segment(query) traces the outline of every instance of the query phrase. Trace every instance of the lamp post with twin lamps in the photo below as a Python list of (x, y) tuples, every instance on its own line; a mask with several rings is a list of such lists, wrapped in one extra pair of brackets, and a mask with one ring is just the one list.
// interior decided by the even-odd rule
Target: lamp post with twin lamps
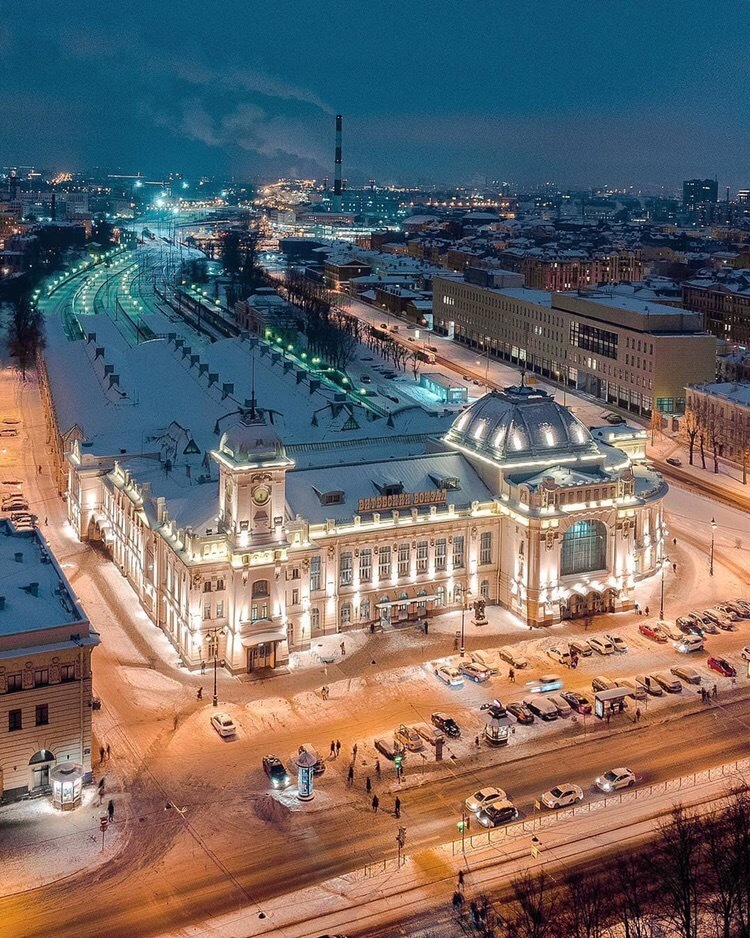
[(215, 627), (217, 628), (207, 630), (206, 634), (209, 641), (210, 649), (213, 658), (214, 670), (213, 697), (212, 703), (214, 708), (218, 706), (217, 673), (217, 665), (219, 645), (219, 636), (225, 634), (225, 629), (222, 627)]
[(714, 577), (714, 560), (715, 538), (715, 533), (717, 525), (715, 518), (711, 518), (711, 541), (710, 558), (709, 575)]
[(461, 657), (465, 657), (465, 616), (467, 601), (468, 597), (472, 596), (471, 590), (467, 587), (463, 587), (459, 585), (455, 588), (454, 592), (459, 592), (460, 596), (462, 616), (461, 617), (461, 630), (460, 653)]

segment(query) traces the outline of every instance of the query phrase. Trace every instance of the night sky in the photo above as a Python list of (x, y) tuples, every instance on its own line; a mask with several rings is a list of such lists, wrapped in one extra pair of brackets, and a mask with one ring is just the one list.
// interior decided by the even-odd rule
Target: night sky
[(718, 175), (720, 186), (750, 186), (750, 0), (353, 0), (200, 0), (115, 2), (111, 0), (0, 0), (0, 165), (31, 164), (74, 171), (98, 165), (155, 173), (234, 173), (246, 178), (294, 174), (320, 177), (333, 172), (333, 114), (344, 114), (344, 173), (354, 182), (478, 182), (486, 177), (521, 183), (552, 181), (564, 186), (629, 184), (674, 187), (683, 177)]

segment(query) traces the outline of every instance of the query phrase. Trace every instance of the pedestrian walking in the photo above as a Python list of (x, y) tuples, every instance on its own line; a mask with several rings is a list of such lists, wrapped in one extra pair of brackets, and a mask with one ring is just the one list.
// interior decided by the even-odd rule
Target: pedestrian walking
[(336, 752), (336, 756), (338, 757), (340, 752), (341, 746), (340, 740), (337, 739), (336, 742), (335, 746)]
[(47, 516), (45, 516), (44, 523), (45, 526), (49, 525), (48, 524), (48, 520)]
[(108, 809), (109, 822), (113, 822), (114, 819), (115, 809), (113, 800), (110, 800), (108, 804)]
[(645, 609), (645, 615), (648, 616), (649, 614), (649, 606), (646, 606)]
[(350, 765), (347, 777), (347, 781), (350, 788), (353, 784), (354, 776), (354, 769), (353, 765)]
[(108, 743), (106, 747), (106, 751), (107, 759), (108, 761), (111, 757), (111, 747), (109, 743)]
[(375, 765), (375, 769), (376, 777), (380, 779), (381, 773), (381, 768), (380, 764), (379, 759), (376, 759)]
[(321, 695), (323, 700), (327, 702), (329, 695), (329, 690), (328, 686), (324, 685), (321, 690)]
[(640, 708), (637, 708), (635, 714), (636, 722), (637, 724), (640, 720), (641, 716), (641, 712)]
[(39, 464), (37, 468), (38, 474), (41, 474), (42, 470), (41, 464), (40, 466)]
[(201, 660), (201, 674), (205, 674), (206, 672), (206, 664), (205, 660)]
[(346, 653), (345, 644), (343, 640), (340, 644), (340, 650), (343, 657)]
[(705, 688), (701, 687), (700, 692), (702, 699), (704, 703), (706, 699), (706, 692)]
[(459, 870), (458, 875), (458, 888), (463, 891), (464, 883), (464, 874), (463, 870)]
[(672, 564), (673, 568), (673, 572), (676, 573), (677, 568), (677, 564), (675, 563)]
[(99, 805), (101, 806), (103, 799), (105, 788), (105, 781), (103, 777), (99, 782), (98, 787)]
[(372, 802), (372, 806), (373, 812), (377, 813), (378, 812), (379, 804), (379, 799), (377, 795), (373, 795)]
[(457, 890), (453, 895), (452, 902), (453, 906), (456, 911), (459, 911), (463, 905), (464, 901), (464, 898), (461, 892)]
[(197, 700), (201, 700), (203, 696), (203, 688), (202, 686), (198, 688), (197, 695)]
[(718, 694), (718, 690), (717, 683), (714, 683), (712, 694), (713, 698), (717, 698)]
[(618, 708), (620, 713), (624, 712), (625, 705), (624, 701), (620, 700)]
[(374, 622), (370, 624), (370, 634), (373, 635), (375, 634), (375, 624)]
[(673, 538), (673, 545), (676, 546), (677, 544), (677, 539), (675, 538)]
[(509, 669), (508, 676), (509, 680), (511, 683), (515, 683), (515, 673), (513, 668), (512, 667)]
[(367, 776), (366, 781), (366, 786), (365, 784), (367, 794), (370, 795), (372, 788), (371, 780), (370, 776)]
[(104, 746), (100, 746), (100, 764), (103, 764), (105, 760), (105, 750)]
[(606, 714), (606, 723), (609, 728), (611, 718), (611, 714), (612, 713), (608, 712)]
[(427, 620), (425, 620), (424, 623), (424, 634), (427, 635), (429, 630), (429, 624)]
[(335, 741), (332, 740), (330, 746), (330, 756), (335, 759), (336, 753), (336, 746)]
[(477, 735), (474, 742), (476, 748), (479, 748), (480, 744), (480, 739), (479, 735)]
[(356, 760), (358, 750), (358, 746), (356, 742), (355, 743), (352, 748), (353, 761), (354, 760)]
[(459, 646), (459, 639), (457, 636), (454, 638), (454, 642), (453, 644), (454, 650), (458, 650)]
[(394, 803), (394, 812), (396, 819), (400, 818), (401, 812), (401, 802), (399, 797), (397, 796)]

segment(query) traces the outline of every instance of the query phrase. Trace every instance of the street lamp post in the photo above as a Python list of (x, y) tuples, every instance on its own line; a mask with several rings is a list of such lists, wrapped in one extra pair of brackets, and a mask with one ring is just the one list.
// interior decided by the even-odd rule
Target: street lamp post
[(218, 627), (207, 631), (207, 635), (211, 643), (211, 647), (213, 652), (214, 677), (213, 688), (213, 696), (212, 703), (213, 707), (218, 707), (217, 667), (219, 644), (219, 636), (225, 634), (225, 629)]
[(714, 575), (714, 559), (715, 537), (715, 533), (717, 525), (715, 520), (713, 517), (711, 520), (711, 543), (710, 558), (709, 575), (712, 576)]
[(666, 557), (662, 557), (661, 566), (661, 577), (660, 600), (660, 608), (659, 617), (660, 621), (664, 621), (664, 570), (665, 566), (670, 560)]
[(466, 601), (467, 596), (471, 596), (471, 591), (466, 587), (462, 587), (458, 587), (461, 593), (461, 603), (462, 607), (461, 626), (460, 656), (465, 657), (465, 623)]

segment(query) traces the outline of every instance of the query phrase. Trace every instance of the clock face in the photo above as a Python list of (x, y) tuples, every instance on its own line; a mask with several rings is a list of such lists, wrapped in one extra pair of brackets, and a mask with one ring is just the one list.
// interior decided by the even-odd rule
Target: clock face
[(270, 491), (268, 487), (264, 485), (258, 485), (252, 491), (252, 497), (254, 502), (259, 505), (264, 505), (270, 499)]

